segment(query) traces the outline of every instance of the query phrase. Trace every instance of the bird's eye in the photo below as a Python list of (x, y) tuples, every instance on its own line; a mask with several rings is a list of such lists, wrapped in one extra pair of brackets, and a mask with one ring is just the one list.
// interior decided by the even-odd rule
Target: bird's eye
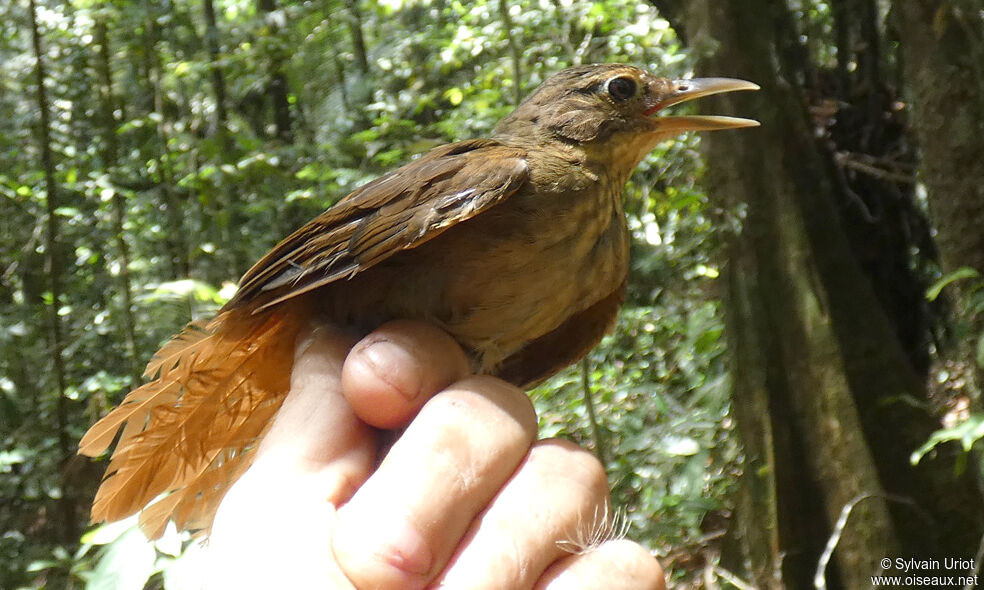
[(632, 78), (626, 77), (617, 77), (608, 81), (606, 85), (609, 94), (615, 101), (624, 101), (635, 96), (637, 89), (637, 84)]

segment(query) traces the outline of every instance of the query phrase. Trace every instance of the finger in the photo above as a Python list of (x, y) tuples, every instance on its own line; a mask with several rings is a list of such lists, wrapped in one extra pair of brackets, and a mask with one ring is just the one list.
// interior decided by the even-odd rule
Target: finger
[(609, 489), (605, 471), (595, 456), (567, 440), (551, 439), (536, 443), (520, 466), (481, 516), (473, 521), (467, 534), (440, 580), (447, 586), (455, 588), (510, 589), (531, 588), (544, 571), (555, 561), (568, 554), (560, 541), (579, 546), (589, 545), (593, 539), (610, 532), (608, 503)]
[(433, 325), (417, 321), (400, 320), (385, 324), (357, 343), (345, 361), (342, 373), (342, 386), (349, 403), (362, 420), (378, 428), (391, 429), (404, 426), (429, 398), (452, 383), (465, 377), (470, 373), (468, 360), (458, 344), (447, 334)]
[(658, 562), (647, 550), (637, 543), (622, 539), (609, 541), (583, 553), (570, 555), (554, 563), (544, 574), (535, 586), (535, 590), (592, 590), (598, 588), (605, 588), (609, 590), (665, 590), (665, 581), (663, 572)]
[(531, 403), (521, 390), (492, 377), (470, 377), (448, 388), (426, 404), (371, 477), (347, 505), (340, 509), (333, 545), (335, 557), (356, 586), (384, 590), (392, 588), (411, 589), (421, 588), (441, 570), (473, 518), (485, 507), (526, 454), (535, 437), (536, 422)]
[[(307, 503), (277, 496), (252, 497), (250, 504), (242, 506), (234, 513), (226, 512), (226, 522), (215, 521), (201, 567), (203, 590), (266, 590), (272, 588), (329, 588), (335, 590), (356, 590), (335, 562), (325, 538), (334, 521), (334, 506), (326, 502)], [(227, 505), (224, 500), (219, 512), (220, 516)], [(239, 488), (234, 487), (229, 494), (235, 494)]]
[(357, 418), (342, 396), (341, 373), (344, 360), (356, 338), (332, 326), (320, 326), (299, 340), (291, 377), (291, 390), (261, 443), (251, 470), (253, 476), (267, 481), (269, 485), (283, 487), (283, 478), (306, 477), (305, 488), (320, 495), (321, 499), (338, 504), (348, 499), (369, 473), (375, 460), (375, 449), (371, 429)]
[[(210, 538), (205, 588), (244, 588), (309, 587), (352, 588), (332, 558), (331, 547), (324, 541), (336, 518), (335, 506), (348, 499), (367, 476), (374, 462), (375, 450), (370, 428), (355, 417), (341, 393), (340, 377), (342, 363), (355, 338), (323, 325), (300, 340), (291, 377), (291, 389), (260, 447), (253, 465), (231, 488), (218, 509)], [(279, 538), (277, 543), (260, 542)]]

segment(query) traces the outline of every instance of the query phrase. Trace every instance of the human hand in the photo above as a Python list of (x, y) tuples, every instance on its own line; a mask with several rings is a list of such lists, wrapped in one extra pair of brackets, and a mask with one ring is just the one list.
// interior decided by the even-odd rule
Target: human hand
[[(569, 442), (558, 440), (535, 441), (536, 419), (525, 393), (498, 379), (470, 375), (465, 355), (451, 338), (432, 326), (415, 322), (391, 322), (360, 341), (329, 328), (320, 328), (299, 345), (288, 398), (258, 450), (254, 464), (230, 490), (218, 511), (210, 540), (208, 588), (422, 588), (429, 585), (458, 588), (615, 589), (663, 589), (663, 575), (657, 563), (640, 545), (624, 540), (611, 540), (573, 555), (558, 543), (585, 537), (607, 511), (608, 487), (603, 468), (592, 455)], [(398, 428), (410, 423), (375, 469), (381, 428)]]

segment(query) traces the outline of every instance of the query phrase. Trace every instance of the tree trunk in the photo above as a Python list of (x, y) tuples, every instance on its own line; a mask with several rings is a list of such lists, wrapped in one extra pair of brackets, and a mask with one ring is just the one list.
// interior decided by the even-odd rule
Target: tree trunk
[[(129, 271), (130, 261), (130, 252), (125, 233), (126, 205), (123, 195), (114, 190), (111, 198), (113, 229), (116, 241), (120, 268), (119, 287), (122, 298), (122, 307), (120, 315), (120, 322), (127, 353), (127, 364), (130, 375), (130, 387), (134, 388), (141, 383), (141, 371), (138, 352), (133, 306), (132, 283)], [(114, 170), (118, 165), (119, 148), (117, 135), (116, 100), (113, 90), (112, 72), (110, 62), (110, 52), (107, 26), (102, 17), (98, 17), (95, 26), (95, 49), (97, 53), (96, 66), (99, 75), (101, 115), (103, 132), (102, 138), (104, 167), (108, 170)]]
[(205, 18), (206, 28), (205, 38), (209, 56), (210, 79), (213, 91), (215, 103), (215, 132), (219, 138), (224, 154), (231, 154), (232, 148), (227, 126), (228, 116), (227, 111), (226, 86), (223, 72), (219, 64), (220, 56), (219, 36), (214, 7), (212, 0), (203, 0), (203, 10)]
[(144, 0), (144, 57), (147, 78), (152, 100), (152, 108), (155, 115), (157, 135), (160, 143), (160, 152), (157, 158), (160, 180), (160, 188), (169, 226), (165, 242), (165, 246), (170, 264), (170, 278), (175, 279), (188, 277), (190, 273), (189, 248), (185, 239), (185, 232), (180, 200), (174, 188), (172, 164), (172, 156), (170, 151), (169, 136), (164, 110), (164, 95), (160, 80), (161, 76), (160, 62), (156, 46), (157, 25), (151, 0)]
[(507, 0), (499, 0), (498, 6), (500, 15), (510, 54), (513, 71), (513, 102), (514, 106), (519, 104), (523, 99), (521, 59), (521, 52), (518, 44), (513, 34), (513, 25)]
[(369, 71), (369, 61), (362, 26), (362, 15), (357, 0), (346, 0), (346, 4), (348, 12), (348, 26), (357, 68), (363, 77), (368, 77)]
[[(270, 97), (276, 138), (285, 143), (293, 143), (292, 120), (288, 95), (288, 86), (287, 79), (283, 71), (283, 52), (279, 44), (268, 58), (268, 69), (269, 77), (267, 90)], [(275, 37), (279, 31), (279, 27), (270, 15), (276, 10), (275, 0), (257, 0), (257, 7), (260, 14), (264, 15), (270, 27), (271, 35)]]
[[(782, 563), (782, 581), (789, 587), (811, 587), (818, 556), (842, 509), (860, 496), (870, 496), (856, 507), (834, 556), (835, 568), (826, 572), (830, 585), (857, 588), (870, 586), (869, 576), (879, 571), (878, 559), (901, 549), (876, 464), (862, 430), (862, 420), (854, 401), (851, 359), (843, 343), (846, 325), (852, 328), (855, 348), (877, 355), (900, 376), (885, 388), (899, 396), (919, 385), (850, 249), (833, 205), (839, 188), (829, 162), (817, 146), (797, 87), (807, 76), (796, 58), (795, 40), (779, 38), (770, 23), (791, 23), (783, 3), (761, 0), (753, 2), (692, 2), (687, 8), (688, 37), (701, 56), (702, 71), (747, 77), (760, 83), (763, 90), (751, 96), (727, 97), (728, 111), (757, 116), (763, 125), (758, 132), (709, 134), (701, 142), (709, 166), (707, 182), (710, 193), (747, 207), (741, 231), (728, 240), (728, 293), (726, 299), (733, 352), (738, 363), (735, 395), (736, 417), (743, 438), (752, 441), (751, 469), (770, 459), (774, 482), (764, 481), (756, 488), (775, 495), (775, 516), (761, 498), (756, 513), (740, 515), (744, 530), (777, 520), (778, 547), (758, 557), (753, 574), (760, 585), (774, 584), (776, 564)], [(751, 418), (751, 408), (767, 408), (769, 419)], [(788, 80), (772, 64), (779, 64), (798, 79)], [(720, 43), (721, 51), (702, 53), (713, 42)], [(758, 434), (763, 425), (770, 428), (765, 438)]]
[[(205, 38), (209, 57), (210, 80), (215, 101), (214, 134), (220, 147), (219, 159), (222, 163), (235, 162), (237, 158), (236, 147), (229, 132), (225, 77), (220, 62), (220, 51), (219, 34), (213, 0), (202, 0), (206, 26)], [(227, 182), (216, 188), (215, 198), (205, 205), (208, 219), (217, 227), (219, 243), (230, 245), (236, 243), (233, 232), (246, 223), (240, 213), (235, 187), (231, 183)], [(242, 248), (227, 247), (220, 249), (217, 256), (222, 258), (221, 273), (226, 277), (236, 277), (246, 269), (249, 262), (242, 257)]]
[[(920, 283), (910, 273), (912, 242), (895, 238), (912, 229), (906, 206), (910, 189), (885, 185), (898, 182), (899, 174), (888, 173), (862, 178), (844, 171), (849, 166), (829, 150), (905, 149), (904, 140), (884, 111), (894, 100), (884, 80), (873, 4), (864, 0), (834, 3), (838, 47), (859, 62), (858, 74), (839, 73), (836, 119), (824, 145), (814, 140), (815, 129), (805, 110), (805, 95), (824, 100), (817, 88), (802, 87), (814, 77), (798, 63), (795, 27), (773, 25), (792, 22), (783, 1), (727, 2), (694, 2), (687, 6), (685, 21), (692, 46), (701, 56), (701, 74), (746, 76), (764, 87), (752, 96), (726, 96), (721, 104), (743, 105), (736, 112), (761, 119), (763, 126), (757, 132), (708, 134), (701, 139), (709, 167), (707, 182), (711, 193), (746, 207), (741, 229), (729, 242), (728, 328), (736, 366), (735, 413), (750, 462), (745, 477), (764, 498), (743, 503), (760, 509), (740, 517), (746, 528), (778, 521), (779, 551), (754, 561), (757, 581), (767, 585), (771, 568), (783, 552), (784, 580), (793, 587), (808, 586), (823, 536), (853, 497), (875, 494), (856, 507), (834, 557), (843, 587), (868, 587), (878, 559), (896, 550), (925, 557), (970, 556), (980, 536), (981, 502), (972, 477), (955, 475), (957, 456), (948, 448), (913, 468), (908, 457), (938, 426), (925, 387), (925, 325), (909, 318), (922, 304)], [(888, 206), (862, 224), (866, 201)], [(777, 518), (763, 508), (774, 484)], [(769, 407), (769, 422), (751, 409)], [(771, 459), (774, 463), (768, 473), (755, 466)]]
[[(55, 166), (51, 143), (51, 127), (49, 103), (45, 86), (46, 77), (45, 60), (37, 18), (37, 8), (35, 0), (30, 0), (29, 5), (33, 48), (36, 61), (36, 103), (40, 114), (39, 131), (39, 140), (46, 195), (46, 233), (45, 246), (47, 273), (49, 282), (50, 298), (48, 305), (49, 352), (51, 359), (56, 402), (55, 406), (57, 446), (61, 462), (65, 462), (74, 456), (68, 426), (68, 399), (66, 395), (66, 378), (64, 362), (64, 345), (59, 311), (62, 297), (59, 254), (58, 201), (58, 188), (55, 178)], [(63, 496), (59, 501), (62, 542), (73, 546), (78, 541), (77, 518), (74, 491), (63, 481)]]
[[(984, 25), (979, 9), (970, 2), (935, 0), (905, 0), (894, 2), (893, 14), (903, 54), (904, 71), (912, 103), (914, 126), (921, 150), (921, 174), (928, 190), (930, 207), (938, 229), (937, 239), (946, 271), (968, 266), (984, 276), (984, 119)], [(984, 314), (975, 314), (970, 292), (960, 282), (954, 283), (959, 324), (957, 351), (968, 379), (967, 393), (979, 401), (982, 388), (982, 367), (976, 366), (974, 346), (984, 331)]]

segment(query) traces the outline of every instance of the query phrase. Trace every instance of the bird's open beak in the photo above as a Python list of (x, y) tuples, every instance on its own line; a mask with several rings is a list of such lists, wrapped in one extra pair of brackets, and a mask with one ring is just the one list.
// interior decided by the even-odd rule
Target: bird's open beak
[[(669, 93), (665, 94), (645, 112), (650, 116), (667, 107), (713, 94), (759, 89), (758, 85), (744, 80), (725, 78), (699, 78), (686, 80), (676, 80), (671, 82)], [(751, 119), (723, 116), (711, 116), (667, 116), (656, 119), (660, 132), (706, 131), (760, 126), (759, 122)]]

